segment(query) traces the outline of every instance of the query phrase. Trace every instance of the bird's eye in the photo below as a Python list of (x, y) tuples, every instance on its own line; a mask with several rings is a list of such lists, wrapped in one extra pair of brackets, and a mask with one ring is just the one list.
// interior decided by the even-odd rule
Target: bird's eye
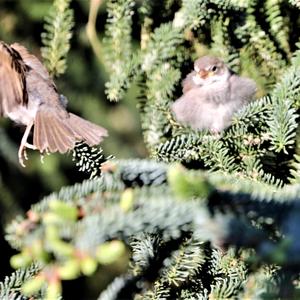
[(217, 65), (216, 67), (215, 65), (211, 67), (211, 71), (215, 72), (217, 69)]

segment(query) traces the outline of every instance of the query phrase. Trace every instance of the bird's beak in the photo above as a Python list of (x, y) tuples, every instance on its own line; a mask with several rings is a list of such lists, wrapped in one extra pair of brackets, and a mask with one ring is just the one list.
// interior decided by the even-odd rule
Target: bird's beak
[(199, 76), (203, 79), (207, 79), (205, 78), (209, 77), (213, 75), (213, 72), (208, 71), (204, 70), (201, 70), (198, 72)]

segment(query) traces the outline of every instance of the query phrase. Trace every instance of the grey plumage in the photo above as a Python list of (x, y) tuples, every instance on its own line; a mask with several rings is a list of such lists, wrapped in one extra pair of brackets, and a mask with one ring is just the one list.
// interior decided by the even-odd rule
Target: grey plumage
[(247, 103), (253, 99), (256, 91), (256, 85), (253, 80), (235, 75), (228, 68), (222, 61), (217, 58), (209, 56), (206, 56), (199, 59), (195, 62), (195, 70), (190, 73), (183, 81), (183, 95), (173, 103), (171, 108), (177, 121), (198, 130), (208, 129), (214, 132), (219, 132), (230, 126), (233, 114)]

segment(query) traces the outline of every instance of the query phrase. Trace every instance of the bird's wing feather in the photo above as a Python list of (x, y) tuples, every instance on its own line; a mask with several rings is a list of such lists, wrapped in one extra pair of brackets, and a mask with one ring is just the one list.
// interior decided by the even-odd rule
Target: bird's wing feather
[(11, 45), (12, 48), (18, 52), (27, 66), (28, 66), (39, 74), (43, 79), (47, 80), (51, 80), (50, 76), (46, 68), (45, 67), (37, 57), (29, 53), (27, 49), (23, 46), (17, 43), (15, 43)]
[(248, 78), (242, 77), (236, 75), (232, 75), (230, 79), (231, 91), (231, 100), (233, 101), (237, 101), (245, 104), (253, 99), (257, 90), (256, 84), (253, 80)]
[(73, 148), (74, 148), (76, 142), (76, 138), (73, 132), (63, 118), (57, 114), (57, 110), (52, 108), (48, 106), (42, 105), (38, 111), (35, 118), (34, 129), (33, 144), (41, 153), (46, 152), (54, 152), (59, 151), (60, 153), (64, 153)]
[(195, 71), (191, 71), (193, 72), (190, 72), (182, 82), (182, 91), (184, 94), (190, 90), (197, 87), (197, 86), (193, 80), (193, 78), (197, 73)]
[(3, 42), (0, 42), (0, 116), (6, 113), (10, 112), (15, 105), (27, 105), (28, 99), (26, 88), (26, 81), (25, 76), (26, 70), (26, 66), (18, 52)]
[(211, 120), (206, 119), (210, 117), (209, 114), (203, 114), (206, 110), (206, 106), (211, 106), (211, 104), (203, 95), (200, 88), (193, 88), (184, 94), (172, 104), (171, 109), (175, 116), (176, 120), (186, 125), (192, 126), (193, 128), (202, 129), (206, 127), (206, 122)]

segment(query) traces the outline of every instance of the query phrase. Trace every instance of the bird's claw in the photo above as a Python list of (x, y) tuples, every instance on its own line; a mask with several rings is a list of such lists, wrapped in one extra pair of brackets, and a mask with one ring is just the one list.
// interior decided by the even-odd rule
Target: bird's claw
[(26, 167), (25, 162), (24, 164), (24, 159), (27, 160), (28, 160), (28, 157), (26, 149), (28, 148), (31, 149), (36, 150), (37, 148), (35, 146), (28, 143), (24, 143), (26, 144), (21, 144), (19, 148), (18, 154), (19, 162), (22, 167)]
[(43, 152), (40, 152), (40, 160), (43, 165), (44, 163), (44, 159), (46, 154), (49, 155), (50, 155), (49, 149), (47, 149)]
[(27, 154), (26, 147), (23, 152), (23, 157), (24, 155), (25, 160), (28, 160), (28, 155)]
[(26, 151), (26, 147), (25, 145), (21, 145), (18, 152), (18, 156), (20, 165), (25, 168), (26, 166), (24, 162), (24, 158), (26, 160), (28, 160), (27, 152)]

